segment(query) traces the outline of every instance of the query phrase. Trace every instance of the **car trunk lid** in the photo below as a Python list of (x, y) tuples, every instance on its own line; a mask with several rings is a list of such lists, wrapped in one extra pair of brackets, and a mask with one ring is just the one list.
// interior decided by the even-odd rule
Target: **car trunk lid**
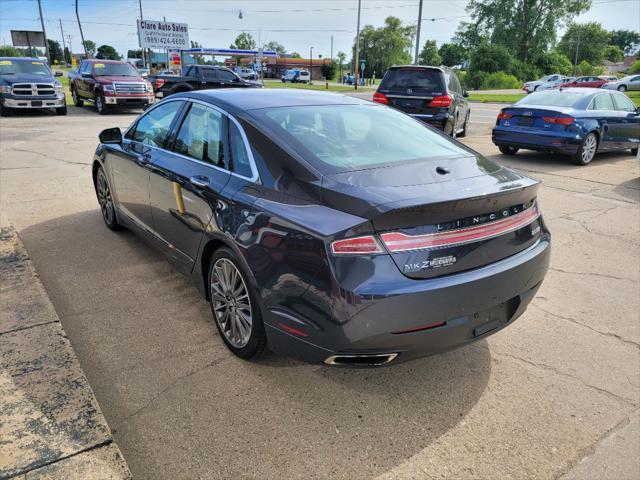
[(567, 107), (540, 107), (534, 105), (525, 107), (508, 107), (502, 109), (496, 121), (496, 126), (502, 126), (524, 131), (563, 131), (572, 124), (574, 120), (571, 114), (574, 109)]

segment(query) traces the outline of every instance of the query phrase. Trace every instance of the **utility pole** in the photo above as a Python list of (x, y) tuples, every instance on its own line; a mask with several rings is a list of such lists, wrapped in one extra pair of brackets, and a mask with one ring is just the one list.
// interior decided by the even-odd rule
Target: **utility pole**
[(331, 55), (330, 57), (333, 62), (333, 35), (331, 35)]
[(85, 42), (80, 20), (78, 6), (78, 0), (75, 0), (75, 8), (78, 25), (81, 37), (82, 46), (83, 46), (85, 54), (85, 56), (88, 60), (89, 57)]
[(419, 12), (418, 19), (416, 36), (415, 59), (414, 64), (418, 64), (419, 62), (420, 35), (421, 31), (422, 12), (423, 4), (423, 0), (419, 0)]
[(577, 35), (576, 50), (574, 60), (574, 66), (573, 75), (576, 76), (577, 74), (577, 64), (579, 48), (580, 40), (580, 31), (578, 28)]
[(38, 5), (41, 24), (42, 30), (43, 33), (45, 46), (47, 59), (50, 66), (52, 65), (52, 61), (50, 55), (48, 42), (43, 18), (41, 4), (41, 0), (38, 0)]
[(66, 66), (67, 64), (67, 60), (65, 55), (66, 47), (65, 37), (62, 25), (61, 19), (59, 17), (59, 22), (61, 33), (63, 45), (63, 60), (65, 64)]
[(313, 63), (313, 48), (315, 47), (311, 46), (310, 49), (310, 74), (309, 83), (312, 84), (312, 79), (313, 69), (312, 71)]
[[(147, 68), (147, 64), (145, 50), (142, 46), (141, 48), (143, 64), (143, 68)], [(140, 19), (143, 20), (142, 1), (143, 0), (139, 0)]]
[(355, 61), (354, 69), (355, 91), (358, 87), (359, 77), (359, 46), (360, 40), (359, 36), (360, 28), (361, 4), (361, 0), (358, 0), (357, 26), (356, 42)]

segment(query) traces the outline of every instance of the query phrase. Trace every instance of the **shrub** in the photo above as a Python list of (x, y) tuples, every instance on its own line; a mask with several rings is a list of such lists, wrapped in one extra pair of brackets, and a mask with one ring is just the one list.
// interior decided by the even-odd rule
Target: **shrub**
[(573, 70), (572, 62), (563, 54), (555, 50), (551, 50), (553, 51), (540, 53), (533, 58), (533, 63), (540, 71), (540, 75), (545, 74), (557, 74), (570, 75)]
[(606, 70), (603, 66), (594, 66), (589, 64), (585, 59), (578, 64), (577, 69), (577, 75), (581, 76), (590, 75), (599, 75), (604, 74)]
[(520, 80), (513, 76), (503, 72), (496, 72), (490, 74), (482, 81), (481, 88), (486, 90), (491, 89), (517, 89), (521, 88), (522, 84)]
[(471, 70), (476, 71), (482, 71), (490, 73), (501, 71), (509, 71), (513, 58), (506, 48), (499, 45), (493, 45), (483, 44), (476, 48), (471, 55)]
[(487, 72), (481, 71), (468, 71), (465, 75), (461, 80), (464, 88), (471, 89), (475, 90), (480, 89), (484, 81), (489, 75)]
[(528, 81), (539, 78), (543, 75), (543, 71), (535, 66), (531, 64), (526, 64), (518, 60), (512, 62), (510, 70), (507, 72), (514, 76), (521, 81)]
[(338, 64), (334, 61), (333, 60), (329, 62), (322, 65), (321, 70), (322, 74), (325, 78), (327, 80), (333, 80), (335, 77), (337, 73), (338, 69)]
[(634, 62), (630, 68), (629, 71), (630, 74), (635, 74), (640, 73), (640, 60), (638, 60)]

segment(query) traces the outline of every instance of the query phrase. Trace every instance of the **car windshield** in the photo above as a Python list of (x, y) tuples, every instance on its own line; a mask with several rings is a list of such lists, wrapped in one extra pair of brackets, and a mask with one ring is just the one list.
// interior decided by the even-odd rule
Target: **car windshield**
[(390, 108), (372, 105), (323, 105), (269, 108), (251, 111), (279, 133), (295, 150), (301, 150), (301, 146), (313, 155), (308, 160), (320, 171), (326, 174), (346, 171), (350, 171), (402, 162), (423, 161), (436, 157), (457, 157), (469, 154), (465, 149), (411, 117)]
[(584, 97), (584, 94), (565, 91), (546, 91), (544, 92), (535, 92), (517, 102), (516, 105), (532, 105), (549, 106), (572, 107), (577, 102)]
[(433, 69), (419, 68), (405, 68), (401, 69), (391, 69), (385, 75), (379, 87), (382, 90), (398, 90), (417, 89), (430, 92), (440, 92), (444, 91), (443, 78), (442, 72)]
[(139, 75), (137, 71), (128, 63), (95, 63), (93, 66), (94, 76), (129, 76), (138, 77)]
[(0, 60), (0, 75), (13, 74), (29, 74), (46, 76), (50, 76), (51, 72), (48, 67), (43, 61), (31, 60)]

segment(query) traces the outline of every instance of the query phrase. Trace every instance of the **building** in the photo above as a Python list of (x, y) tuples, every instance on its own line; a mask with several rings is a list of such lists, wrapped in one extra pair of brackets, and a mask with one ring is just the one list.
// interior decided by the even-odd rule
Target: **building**
[[(266, 64), (264, 74), (265, 78), (281, 78), (287, 70), (294, 69), (299, 69), (310, 70), (312, 80), (319, 81), (323, 79), (322, 66), (329, 62), (329, 59), (315, 59), (311, 60), (303, 58), (280, 57), (274, 58), (269, 58), (265, 57), (263, 60)], [(252, 65), (255, 60), (251, 57), (242, 57), (240, 60), (240, 65)]]
[(622, 62), (613, 62), (606, 60), (603, 62), (606, 69), (607, 73), (611, 74), (615, 74), (621, 72), (625, 72), (640, 58), (636, 55), (634, 56), (625, 56)]

